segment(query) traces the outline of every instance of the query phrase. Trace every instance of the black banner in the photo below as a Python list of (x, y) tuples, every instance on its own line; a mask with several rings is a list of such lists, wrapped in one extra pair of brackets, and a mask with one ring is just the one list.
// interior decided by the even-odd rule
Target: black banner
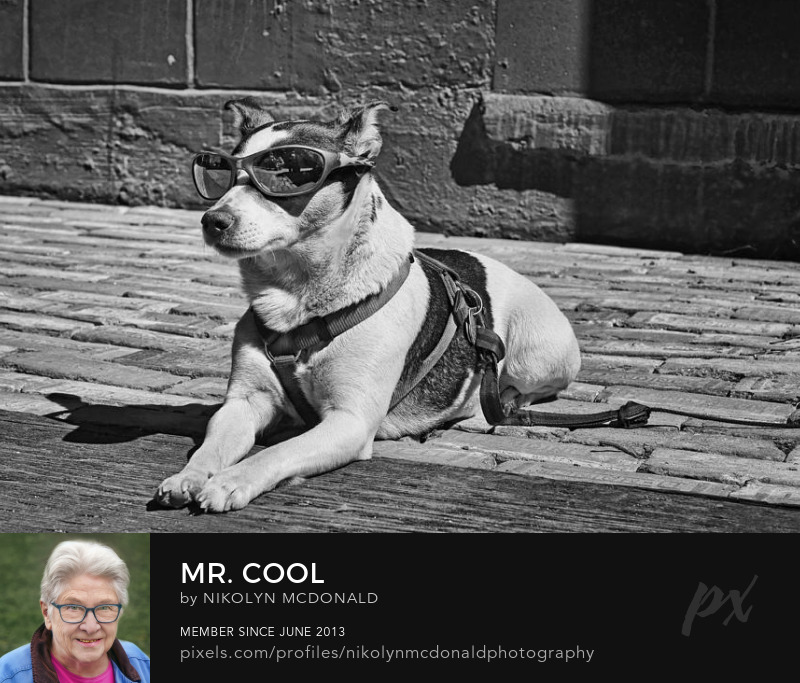
[(786, 561), (792, 537), (732, 535), (550, 535), (153, 535), (152, 540), (152, 658), (158, 671), (187, 680), (303, 672), (319, 666), (336, 673), (446, 670), (491, 675), (510, 673), (566, 675), (632, 671), (685, 672), (688, 665), (714, 662), (717, 672), (737, 671), (744, 661), (766, 658), (772, 667), (792, 657), (795, 638), (786, 623), (800, 604), (800, 590)]

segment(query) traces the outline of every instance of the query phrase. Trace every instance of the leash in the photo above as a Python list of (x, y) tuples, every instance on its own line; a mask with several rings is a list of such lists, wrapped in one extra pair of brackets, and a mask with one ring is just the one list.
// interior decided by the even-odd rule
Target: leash
[(601, 427), (632, 428), (646, 425), (653, 408), (633, 401), (629, 401), (618, 409), (586, 414), (568, 414), (523, 410), (514, 410), (504, 417), (497, 425), (562, 427), (572, 429)]
[(664, 413), (703, 420), (750, 427), (785, 428), (793, 429), (800, 428), (800, 409), (788, 417), (785, 423), (714, 416), (688, 411), (649, 406), (632, 401), (629, 401), (617, 410), (611, 410), (590, 415), (570, 415), (540, 411), (522, 410), (512, 411), (499, 425), (563, 427), (573, 429), (577, 428), (608, 427), (632, 428), (646, 425), (651, 413)]
[(786, 422), (773, 422), (738, 418), (711, 416), (696, 412), (658, 407), (650, 407), (651, 412), (659, 412), (697, 419), (751, 427), (788, 428), (800, 428), (800, 410), (796, 410), (786, 418)]

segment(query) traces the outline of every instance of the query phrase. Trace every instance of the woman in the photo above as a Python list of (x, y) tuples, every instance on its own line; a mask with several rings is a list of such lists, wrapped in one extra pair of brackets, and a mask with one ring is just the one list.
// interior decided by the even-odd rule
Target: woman
[(56, 546), (47, 562), (42, 580), (40, 606), (45, 622), (34, 634), (31, 643), (10, 652), (0, 658), (0, 683), (150, 683), (150, 659), (136, 645), (116, 638), (119, 619), (128, 600), (129, 573), (124, 561), (110, 548), (100, 543), (85, 541), (65, 541)]

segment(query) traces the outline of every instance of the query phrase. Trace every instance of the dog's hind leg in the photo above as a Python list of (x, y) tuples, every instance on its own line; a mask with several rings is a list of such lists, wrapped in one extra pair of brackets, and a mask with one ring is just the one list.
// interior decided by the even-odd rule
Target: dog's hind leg
[(512, 330), (509, 356), (502, 367), (499, 380), (500, 386), (500, 400), (505, 410), (515, 409), (554, 398), (573, 381), (580, 368), (580, 356), (577, 342), (569, 329), (568, 334), (566, 328), (560, 339), (534, 343), (530, 340), (513, 339), (514, 334)]
[(498, 263), (485, 259), (487, 270), (487, 283), (491, 297), (495, 328), (504, 340), (507, 354), (500, 367), (501, 403), (506, 407), (517, 408), (552, 398), (574, 380), (580, 368), (580, 352), (578, 343), (569, 321), (550, 298), (532, 282)]

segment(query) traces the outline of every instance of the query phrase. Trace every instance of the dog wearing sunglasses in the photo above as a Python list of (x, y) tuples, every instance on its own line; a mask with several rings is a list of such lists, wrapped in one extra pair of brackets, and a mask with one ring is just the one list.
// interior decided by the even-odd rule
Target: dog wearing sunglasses
[[(193, 503), (210, 512), (236, 510), (283, 482), (301, 480), (371, 457), (373, 440), (425, 435), (434, 429), (480, 414), (475, 348), (463, 329), (456, 333), (437, 362), (399, 399), (396, 388), (418, 371), (440, 341), (452, 312), (439, 274), (415, 257), (413, 226), (387, 202), (372, 172), (382, 144), (377, 122), (378, 112), (391, 108), (382, 101), (342, 112), (333, 122), (276, 121), (252, 98), (227, 103), (242, 137), (232, 154), (205, 151), (194, 157), (193, 176), (199, 193), (215, 202), (201, 218), (204, 240), (219, 253), (237, 262), (250, 308), (236, 325), (229, 382), (224, 404), (210, 419), (204, 441), (180, 473), (165, 479), (156, 491), (157, 502), (175, 508)], [(481, 310), (506, 348), (498, 369), (501, 404), (511, 409), (550, 398), (574, 380), (580, 365), (578, 345), (569, 321), (535, 284), (496, 261), (478, 254), (455, 250), (422, 249), (428, 256), (454, 270), (479, 295)], [(298, 397), (292, 397), (265, 342), (278, 335), (288, 338), (378, 298), (380, 305), (344, 331), (334, 332), (327, 328), (293, 356), (290, 373)], [(284, 426), (311, 427), (245, 458), (261, 435)], [(318, 420), (304, 419), (297, 401), (310, 405)]]

